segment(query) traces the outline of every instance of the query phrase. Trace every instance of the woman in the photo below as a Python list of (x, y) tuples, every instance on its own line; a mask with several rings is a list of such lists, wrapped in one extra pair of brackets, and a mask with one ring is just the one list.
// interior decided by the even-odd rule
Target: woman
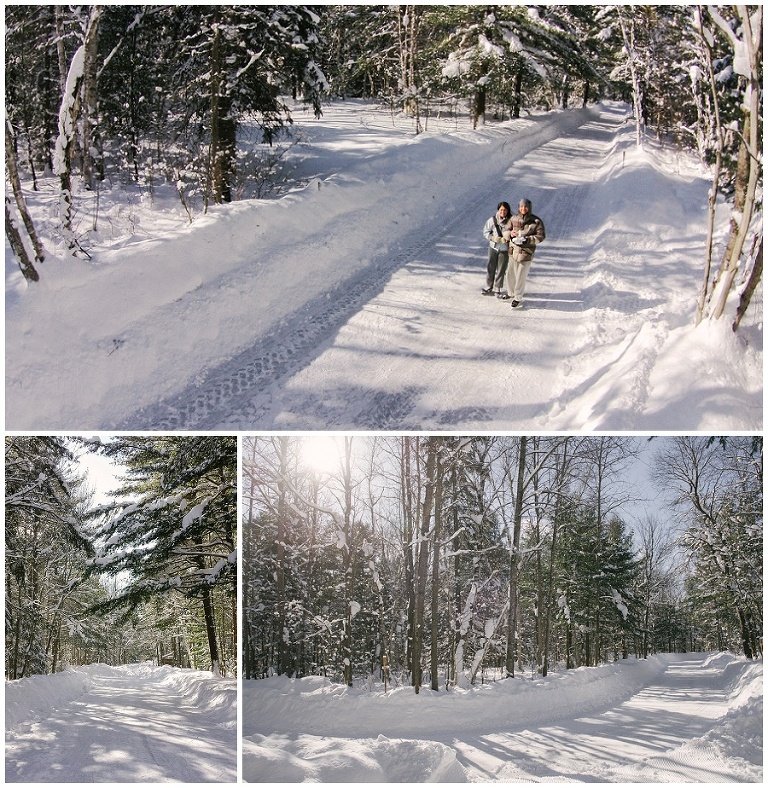
[(489, 243), (489, 254), (486, 278), (486, 286), (481, 293), (488, 296), (495, 294), (500, 298), (509, 259), (509, 250), (511, 209), (509, 203), (503, 201), (498, 204), (496, 214), (487, 220), (483, 232)]

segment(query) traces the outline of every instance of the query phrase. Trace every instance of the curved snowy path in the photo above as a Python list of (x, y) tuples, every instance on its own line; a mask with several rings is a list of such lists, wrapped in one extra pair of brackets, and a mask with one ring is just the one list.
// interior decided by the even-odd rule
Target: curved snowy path
[(457, 739), (453, 741), (460, 761), (476, 781), (527, 782), (577, 781), (624, 782), (714, 782), (751, 781), (748, 776), (734, 772), (732, 764), (721, 757), (706, 736), (729, 709), (724, 673), (716, 667), (705, 668), (703, 655), (679, 655), (655, 681), (620, 705), (556, 724), (512, 732)]
[(153, 680), (145, 674), (125, 670), (95, 675), (90, 690), (73, 701), (52, 710), (44, 719), (26, 723), (5, 735), (6, 782), (42, 783), (135, 782), (236, 782), (236, 729), (216, 724), (205, 711), (191, 704), (165, 683)]
[[(548, 412), (558, 409), (558, 394), (570, 369), (570, 359), (587, 334), (582, 293), (585, 259), (604, 218), (590, 219), (602, 185), (595, 178), (616, 144), (616, 135), (626, 118), (623, 108), (604, 107), (576, 130), (540, 146), (517, 160), (493, 183), (466, 194), (461, 210), (401, 238), (400, 252), (379, 260), (285, 321), (270, 335), (171, 400), (133, 415), (123, 426), (141, 425), (154, 429), (286, 429), (290, 430), (503, 429), (545, 427)], [(548, 236), (533, 264), (524, 311), (513, 312), (506, 302), (481, 297), (487, 251), (480, 230), (500, 198), (515, 203), (520, 196), (528, 196), (547, 225)], [(628, 392), (643, 386), (631, 373), (623, 380)], [(627, 310), (638, 307), (638, 295), (632, 292)]]
[(245, 683), (243, 690), (243, 778), (249, 782), (554, 782), (669, 783), (692, 782), (762, 782), (762, 664), (726, 653), (712, 654), (660, 654), (643, 661), (634, 659), (538, 677), (493, 682), (465, 690), (415, 693), (407, 686), (384, 692), (334, 685), (318, 677), (294, 680), (283, 677)]

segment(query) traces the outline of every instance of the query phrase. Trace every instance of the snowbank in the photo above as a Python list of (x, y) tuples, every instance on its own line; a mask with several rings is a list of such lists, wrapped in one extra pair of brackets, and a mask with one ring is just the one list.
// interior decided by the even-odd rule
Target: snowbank
[(458, 761), (454, 750), (440, 742), (390, 739), (382, 735), (375, 739), (352, 742), (343, 739), (306, 735), (292, 737), (276, 734), (271, 736), (256, 735), (243, 741), (243, 778), (245, 782), (325, 782), (430, 783), (441, 782), (458, 783), (467, 781), (465, 771)]
[(236, 681), (230, 678), (214, 677), (211, 672), (162, 666), (155, 666), (149, 663), (128, 667), (134, 675), (144, 677), (148, 680), (170, 688), (180, 697), (205, 713), (209, 720), (223, 727), (236, 728), (236, 716), (237, 690)]
[(107, 673), (113, 669), (106, 665), (97, 664), (67, 669), (62, 672), (50, 675), (41, 675), (5, 682), (5, 720), (6, 730), (12, 730), (21, 724), (37, 718), (45, 717), (50, 709), (69, 703), (88, 692), (93, 685), (93, 676)]
[(237, 680), (219, 679), (205, 672), (142, 664), (113, 667), (98, 665), (74, 668), (49, 676), (37, 676), (6, 683), (5, 781), (12, 784), (64, 783), (154, 784), (167, 782), (186, 783), (234, 783), (237, 779)]
[(593, 668), (584, 667), (545, 677), (519, 678), (438, 692), (423, 688), (417, 696), (411, 687), (399, 687), (386, 693), (332, 683), (321, 677), (293, 679), (284, 676), (243, 683), (243, 734), (299, 731), (319, 735), (352, 736), (420, 736), (424, 730), (449, 734), (456, 729), (456, 721), (461, 720), (461, 730), (510, 729), (551, 722), (561, 717), (606, 707), (630, 696), (663, 671), (667, 665), (666, 654), (644, 660), (633, 659)]

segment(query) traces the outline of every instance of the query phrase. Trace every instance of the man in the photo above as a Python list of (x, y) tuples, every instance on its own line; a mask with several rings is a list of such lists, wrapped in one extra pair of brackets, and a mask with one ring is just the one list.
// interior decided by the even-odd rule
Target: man
[(537, 245), (545, 239), (545, 229), (542, 220), (532, 213), (532, 202), (528, 199), (521, 199), (518, 206), (518, 213), (512, 216), (510, 221), (511, 231), (510, 253), (506, 279), (507, 299), (511, 299), (511, 308), (516, 309), (522, 308), (526, 281)]
[(496, 214), (487, 220), (483, 232), (489, 243), (489, 255), (486, 276), (486, 286), (482, 291), (482, 295), (502, 297), (501, 289), (505, 279), (509, 256), (510, 221), (511, 209), (509, 203), (503, 201), (498, 204)]

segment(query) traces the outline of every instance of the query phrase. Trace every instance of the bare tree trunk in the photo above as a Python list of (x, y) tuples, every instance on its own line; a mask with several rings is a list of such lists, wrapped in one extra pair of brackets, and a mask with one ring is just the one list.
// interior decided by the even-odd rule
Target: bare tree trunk
[(413, 678), (414, 673), (415, 605), (415, 595), (413, 549), (414, 522), (411, 483), (411, 471), (410, 458), (412, 437), (404, 436), (401, 445), (401, 481), (403, 516), (403, 551), (407, 613), (406, 660), (406, 665)]
[(733, 332), (737, 331), (741, 321), (749, 306), (752, 297), (762, 276), (763, 268), (763, 238), (761, 229), (760, 237), (756, 240), (757, 244), (757, 248), (754, 254), (754, 261), (747, 284), (741, 294), (736, 317), (732, 326)]
[(416, 578), (414, 627), (413, 667), (413, 683), (416, 693), (419, 692), (422, 680), (422, 657), (424, 637), (424, 617), (429, 554), (429, 539), (430, 523), (434, 500), (436, 454), (438, 437), (430, 436), (427, 440), (426, 476), (423, 499), (417, 556), (418, 560)]
[[(25, 202), (16, 160), (14, 142), (10, 122), (6, 118), (5, 131), (5, 156), (7, 172), (11, 185), (17, 208), (34, 251), (35, 262), (42, 263), (45, 258), (44, 252)], [(23, 265), (22, 269), (26, 278), (37, 281), (37, 273), (30, 262), (27, 266), (27, 270), (31, 269), (32, 276), (28, 277)], [(9, 213), (8, 206), (6, 206), (6, 232), (8, 232), (8, 217)]]
[(697, 16), (698, 22), (698, 32), (706, 55), (715, 122), (715, 132), (717, 143), (716, 154), (711, 187), (708, 198), (708, 224), (706, 254), (704, 273), (702, 285), (697, 303), (694, 323), (698, 325), (702, 320), (709, 291), (713, 246), (717, 195), (722, 164), (723, 134), (720, 117), (719, 106), (711, 49), (703, 29), (703, 10), (700, 5)]
[(98, 74), (97, 61), (100, 19), (102, 14), (102, 6), (91, 6), (88, 22), (84, 39), (84, 57), (82, 83), (82, 177), (88, 189), (96, 190), (96, 181), (101, 179), (101, 168), (96, 162), (94, 152), (97, 146), (98, 112), (97, 100), (98, 90)]
[(566, 471), (569, 463), (568, 451), (569, 447), (568, 443), (569, 439), (565, 438), (562, 447), (562, 462), (559, 466), (556, 478), (557, 497), (555, 503), (555, 509), (552, 521), (552, 538), (550, 547), (549, 574), (547, 588), (547, 599), (544, 628), (544, 641), (542, 671), (542, 676), (547, 676), (549, 665), (549, 655), (551, 631), (551, 621), (554, 593), (555, 569), (561, 512), (563, 504), (563, 494), (566, 488), (567, 475)]
[(642, 128), (644, 112), (643, 107), (643, 97), (637, 70), (634, 40), (634, 21), (631, 17), (633, 9), (629, 7), (630, 19), (627, 20), (620, 4), (616, 8), (620, 24), (622, 35), (628, 58), (628, 62), (633, 88), (633, 100), (636, 130), (636, 146), (642, 146)]
[(431, 645), (430, 660), (431, 688), (435, 691), (439, 690), (438, 677), (438, 656), (439, 634), (438, 630), (439, 606), (439, 578), (440, 544), (442, 523), (443, 465), (439, 449), (436, 459), (435, 507), (433, 542), (433, 550), (431, 612)]
[(10, 198), (6, 194), (5, 205), (5, 228), (6, 236), (22, 273), (25, 278), (28, 282), (39, 280), (39, 276), (34, 265), (29, 256), (17, 224), (12, 216)]
[(224, 91), (226, 62), (223, 50), (221, 28), (217, 23), (214, 28), (211, 59), (210, 78), (210, 143), (208, 169), (209, 188), (205, 198), (207, 209), (209, 196), (216, 205), (232, 201), (232, 181), (236, 144), (236, 125), (231, 113), (232, 107), (231, 99)]
[(506, 675), (514, 678), (514, 665), (517, 649), (518, 611), (518, 602), (519, 552), (521, 532), (527, 440), (526, 436), (520, 437), (517, 483), (513, 531), (513, 539), (511, 547), (509, 568), (510, 574), (509, 591), (507, 647), (506, 652)]
[[(211, 661), (211, 669), (215, 677), (221, 675), (221, 668), (213, 606), (209, 589), (204, 589), (202, 596), (202, 600), (204, 613), (206, 633)], [(200, 563), (203, 562), (201, 557)]]
[(352, 436), (346, 436), (343, 464), (344, 504), (344, 540), (343, 555), (345, 602), (345, 612), (343, 650), (344, 673), (347, 686), (351, 687), (353, 682), (352, 647), (352, 621), (354, 617), (353, 604), (353, 589), (354, 583), (352, 557), (351, 534), (352, 524), (351, 520), (352, 512), (352, 481), (351, 474)]
[(287, 507), (285, 478), (287, 473), (288, 451), (288, 444), (289, 440), (287, 436), (281, 436), (279, 440), (279, 468), (277, 520), (277, 552), (276, 581), (277, 587), (278, 663), (278, 674), (283, 675), (289, 672), (289, 652), (286, 627), (287, 621), (286, 610), (287, 606), (285, 580), (286, 545), (287, 541)]
[[(473, 100), (473, 128), (476, 129), (480, 124), (485, 125), (485, 116), (487, 105), (487, 93), (484, 80), (481, 78), (475, 88), (475, 92)], [(481, 69), (483, 76), (487, 73), (487, 65), (483, 62)]]
[(519, 65), (515, 78), (515, 89), (512, 110), (511, 114), (513, 119), (519, 119), (522, 107), (522, 95), (523, 73), (523, 69)]
[(400, 72), (400, 84), (403, 100), (403, 110), (416, 121), (416, 134), (422, 132), (419, 104), (416, 67), (421, 12), (416, 5), (396, 6), (396, 7)]

